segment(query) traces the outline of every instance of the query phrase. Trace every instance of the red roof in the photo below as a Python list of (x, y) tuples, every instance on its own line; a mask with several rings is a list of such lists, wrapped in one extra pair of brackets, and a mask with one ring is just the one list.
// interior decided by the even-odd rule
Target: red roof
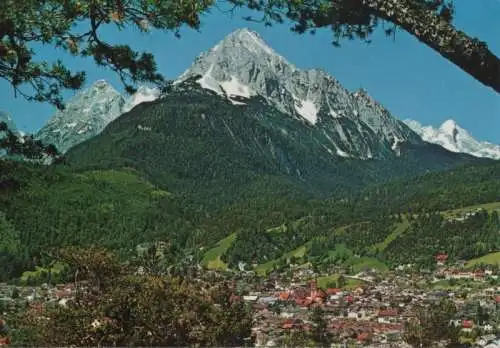
[(324, 298), (326, 297), (326, 293), (322, 290), (314, 290), (316, 291), (312, 291), (311, 296), (311, 297), (316, 298)]
[(2, 337), (4, 338), (0, 338), (0, 345), (9, 345), (11, 343), (10, 338), (6, 337)]
[(394, 317), (398, 315), (398, 313), (397, 309), (384, 309), (386, 310), (381, 310), (378, 312), (378, 316), (381, 317)]
[(465, 328), (472, 328), (474, 324), (472, 320), (464, 320), (462, 323), (462, 327)]
[(285, 301), (289, 299), (290, 295), (290, 293), (288, 292), (281, 292), (279, 295), (279, 299)]
[(282, 328), (285, 329), (290, 329), (298, 327), (302, 327), (303, 323), (303, 321), (299, 319), (288, 319), (282, 324)]
[(357, 341), (362, 342), (363, 342), (369, 339), (370, 338), (370, 334), (366, 332), (363, 332), (359, 334), (357, 338)]
[(282, 324), (282, 328), (285, 329), (289, 329), (293, 328), (293, 319), (289, 319), (287, 320)]
[(296, 297), (295, 302), (298, 306), (305, 307), (310, 306), (313, 302), (314, 301), (310, 298), (297, 298)]
[(353, 302), (353, 300), (354, 300), (352, 296), (348, 295), (349, 296), (345, 296), (344, 299), (345, 301), (351, 303), (349, 302)]
[(500, 296), (496, 296), (495, 301), (497, 302), (495, 303), (500, 303)]
[(342, 291), (340, 288), (328, 288), (326, 291), (328, 295), (333, 295), (338, 293)]

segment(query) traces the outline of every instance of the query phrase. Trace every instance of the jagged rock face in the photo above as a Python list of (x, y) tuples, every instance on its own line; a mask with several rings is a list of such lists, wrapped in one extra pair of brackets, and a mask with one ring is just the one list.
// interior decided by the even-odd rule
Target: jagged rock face
[[(389, 111), (376, 101), (363, 89), (352, 93), (324, 71), (318, 69), (300, 70), (270, 48), (258, 34), (247, 29), (240, 29), (230, 34), (210, 50), (199, 55), (191, 66), (174, 82), (174, 88), (182, 88), (183, 82), (194, 79), (205, 89), (213, 91), (235, 105), (248, 104), (248, 98), (261, 97), (278, 110), (288, 115), (302, 127), (310, 130), (318, 144), (334, 158), (338, 156), (365, 159), (380, 159), (400, 155), (402, 144), (422, 145), (424, 140), (436, 143), (452, 151), (463, 152), (483, 157), (500, 158), (500, 151), (491, 144), (478, 142), (463, 130), (449, 136), (426, 133), (393, 117)], [(141, 103), (155, 100), (160, 97), (160, 90), (143, 86), (130, 98), (126, 98), (104, 81), (99, 81), (87, 90), (77, 95), (69, 102), (65, 111), (56, 113), (36, 136), (47, 143), (53, 143), (63, 153), (73, 146), (97, 135), (113, 120)]]
[(452, 152), (457, 152), (466, 153), (478, 157), (482, 157), (496, 159), (500, 159), (500, 145), (496, 145), (488, 142), (476, 140), (468, 131), (460, 127), (455, 121), (450, 119), (446, 121), (437, 129), (430, 126), (422, 126), (419, 122), (412, 120), (403, 121), (426, 141), (432, 143), (440, 145)]
[(265, 43), (258, 34), (247, 29), (241, 29), (232, 33), (210, 50), (201, 54), (195, 61), (192, 66), (177, 79), (176, 83), (198, 75), (202, 76), (198, 81), (201, 86), (226, 96), (236, 104), (242, 103), (236, 96), (248, 98), (257, 95), (264, 97), (274, 106), (313, 127), (321, 129), (326, 139), (325, 146), (330, 153), (345, 157), (370, 158), (381, 158), (394, 153), (402, 142), (418, 143), (422, 140), (400, 121), (391, 116), (389, 112), (376, 102), (364, 92), (352, 94), (337, 81), (323, 70), (316, 69), (308, 70), (300, 70), (288, 62)]
[(131, 110), (137, 105), (141, 103), (156, 100), (160, 95), (160, 90), (144, 86), (139, 87), (136, 93), (128, 98), (123, 96), (107, 82), (103, 80), (99, 80), (87, 89), (77, 94), (68, 102), (64, 111), (58, 111), (36, 135), (36, 137), (48, 144), (53, 144), (58, 148), (60, 152), (64, 153), (72, 147), (99, 134), (107, 125), (122, 114)]
[(73, 146), (93, 137), (101, 132), (106, 126), (110, 122), (117, 118), (122, 112), (125, 100), (120, 93), (104, 80), (100, 80), (95, 83), (88, 89), (75, 95), (66, 105), (65, 110), (56, 112), (54, 116), (36, 133), (35, 137), (47, 143), (54, 144), (60, 152), (64, 153)]
[(398, 142), (408, 141), (414, 143), (421, 142), (419, 136), (412, 131), (408, 126), (391, 115), (391, 113), (379, 103), (375, 100), (364, 90), (360, 89), (353, 94), (356, 101), (355, 109), (360, 120), (366, 124), (378, 135), (388, 140), (392, 139), (395, 140), (393, 144), (395, 148)]

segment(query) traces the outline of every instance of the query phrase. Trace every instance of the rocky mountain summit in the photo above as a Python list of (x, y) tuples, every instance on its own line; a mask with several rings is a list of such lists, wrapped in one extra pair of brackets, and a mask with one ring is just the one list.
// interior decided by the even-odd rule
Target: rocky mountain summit
[(352, 93), (342, 86), (337, 80), (321, 69), (300, 70), (277, 53), (255, 32), (247, 29), (240, 29), (230, 34), (210, 50), (199, 55), (191, 66), (176, 80), (177, 84), (190, 77), (201, 76), (198, 81), (200, 85), (230, 99), (235, 104), (242, 104), (241, 98), (249, 98), (256, 95), (262, 96), (280, 111), (287, 113), (310, 126), (321, 130), (329, 140), (328, 148), (336, 154), (344, 157), (369, 158), (383, 158), (391, 151), (397, 151), (398, 145), (403, 142), (418, 143), (422, 140), (403, 123), (392, 116), (383, 106), (376, 102), (363, 90)]
[(53, 144), (63, 153), (73, 146), (82, 142), (100, 133), (105, 126), (121, 115), (125, 101), (121, 94), (107, 82), (103, 80), (99, 80), (87, 89), (77, 94), (67, 102), (65, 110), (56, 112), (52, 118), (36, 133), (35, 137), (44, 141), (44, 142)]
[[(363, 89), (352, 92), (343, 87), (336, 79), (321, 69), (301, 70), (273, 50), (256, 32), (244, 28), (232, 32), (211, 49), (200, 54), (188, 69), (174, 81), (174, 90), (182, 89), (187, 81), (196, 80), (200, 87), (212, 92), (236, 106), (245, 106), (250, 98), (259, 97), (281, 112), (288, 115), (296, 122), (312, 132), (325, 151), (336, 157), (363, 159), (381, 159), (400, 155), (401, 144), (420, 145), (425, 141), (438, 144), (453, 152), (463, 152), (482, 157), (500, 158), (500, 152), (492, 144), (476, 141), (462, 128), (458, 138), (417, 125), (411, 122), (401, 122)], [(158, 99), (161, 93), (158, 89), (141, 86), (135, 94), (129, 97), (122, 95), (106, 81), (100, 80), (87, 89), (75, 95), (68, 103), (65, 111), (58, 111), (35, 136), (47, 143), (53, 143), (63, 153), (72, 147), (99, 134), (108, 124), (137, 105)], [(456, 144), (457, 138), (463, 146)]]
[(92, 85), (87, 89), (77, 94), (67, 102), (65, 110), (56, 112), (52, 118), (36, 133), (35, 137), (42, 140), (46, 143), (54, 144), (58, 148), (60, 152), (64, 153), (72, 147), (99, 134), (108, 124), (124, 113), (129, 111), (135, 106), (144, 102), (153, 100), (159, 97), (159, 91), (155, 89), (144, 86), (140, 87), (135, 94), (127, 98), (121, 94), (105, 80), (99, 80)]

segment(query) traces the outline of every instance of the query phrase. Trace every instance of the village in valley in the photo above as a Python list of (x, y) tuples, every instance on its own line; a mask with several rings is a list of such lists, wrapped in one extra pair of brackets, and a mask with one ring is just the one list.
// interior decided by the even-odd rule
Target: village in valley
[[(199, 277), (214, 279), (230, 279), (233, 294), (230, 301), (244, 301), (252, 307), (254, 312), (253, 341), (256, 346), (266, 347), (294, 345), (290, 339), (298, 333), (311, 331), (316, 324), (310, 318), (315, 309), (320, 308), (328, 333), (333, 337), (332, 346), (347, 347), (367, 346), (376, 347), (411, 347), (405, 341), (405, 330), (410, 322), (417, 319), (420, 307), (430, 310), (446, 298), (458, 308), (452, 324), (459, 330), (460, 340), (470, 346), (491, 348), (500, 346), (500, 287), (498, 267), (479, 265), (473, 268), (465, 268), (464, 263), (448, 263), (448, 255), (444, 253), (435, 256), (436, 267), (434, 271), (411, 271), (411, 265), (402, 266), (393, 271), (382, 272), (368, 268), (354, 275), (349, 275), (339, 268), (335, 276), (327, 274), (316, 274), (312, 269), (305, 267), (292, 267), (284, 271), (274, 271), (264, 277), (260, 277), (253, 271), (229, 271), (199, 270)], [(44, 307), (51, 304), (65, 306), (75, 295), (75, 283), (53, 285), (31, 286), (0, 284), (0, 309), (7, 327), (10, 317), (22, 309), (27, 309), (34, 316), (43, 316)], [(6, 334), (0, 337), (0, 345), (10, 343)], [(94, 322), (92, 326), (99, 326), (100, 322)]]
[(255, 328), (256, 342), (258, 346), (281, 346), (289, 333), (298, 330), (311, 330), (314, 324), (310, 319), (311, 308), (320, 307), (324, 314), (328, 330), (332, 334), (343, 344), (350, 344), (354, 346), (388, 346), (400, 347), (405, 346), (404, 338), (405, 324), (417, 318), (418, 307), (431, 308), (444, 299), (448, 299), (454, 303), (458, 310), (453, 323), (460, 331), (461, 341), (480, 347), (496, 347), (500, 346), (500, 304), (500, 285), (497, 281), (499, 273), (497, 268), (480, 267), (467, 271), (462, 264), (447, 265), (447, 254), (440, 254), (436, 257), (437, 269), (433, 272), (425, 272), (417, 273), (409, 272), (402, 267), (398, 271), (381, 273), (374, 269), (368, 269), (352, 276), (342, 275), (335, 277), (317, 274), (309, 270), (302, 269), (294, 273), (291, 279), (281, 278), (279, 274), (274, 274), (264, 285), (254, 289), (240, 298), (245, 301), (251, 302), (255, 311)]

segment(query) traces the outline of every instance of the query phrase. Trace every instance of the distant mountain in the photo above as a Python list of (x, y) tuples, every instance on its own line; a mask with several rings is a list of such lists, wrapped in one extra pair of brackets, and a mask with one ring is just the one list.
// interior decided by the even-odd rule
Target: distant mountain
[(65, 110), (56, 112), (54, 116), (36, 133), (35, 137), (47, 143), (53, 144), (63, 153), (73, 146), (100, 133), (104, 127), (119, 116), (125, 103), (124, 99), (119, 92), (114, 89), (110, 84), (103, 80), (99, 80), (86, 90), (76, 94), (66, 105)]
[[(257, 96), (261, 97), (280, 111), (303, 123), (307, 127), (321, 134), (323, 149), (337, 156), (364, 159), (375, 159), (388, 158), (399, 154), (399, 148), (402, 143), (417, 145), (422, 143), (421, 138), (402, 122), (392, 116), (389, 111), (371, 97), (364, 89), (351, 93), (330, 75), (320, 69), (300, 70), (270, 48), (258, 34), (247, 29), (240, 29), (230, 34), (210, 50), (199, 55), (190, 68), (174, 82), (174, 86), (190, 78), (196, 77), (200, 86), (228, 99), (234, 105), (245, 105), (245, 99)], [(123, 97), (110, 85), (104, 81), (98, 81), (88, 89), (78, 94), (68, 102), (67, 109), (54, 115), (36, 136), (46, 142), (53, 143), (63, 153), (73, 146), (98, 134), (112, 121), (138, 104), (156, 99), (161, 95), (157, 89), (142, 87), (130, 98)]]
[(434, 128), (431, 126), (422, 126), (419, 122), (412, 120), (405, 120), (404, 122), (412, 129), (421, 136), (423, 140), (440, 145), (453, 152), (457, 152), (466, 153), (478, 157), (483, 157), (495, 159), (500, 159), (500, 145), (496, 145), (485, 141), (478, 141), (466, 130), (462, 128), (454, 121), (450, 119), (446, 121), (438, 128)]
[[(374, 183), (453, 167), (457, 165), (474, 161), (474, 157), (450, 152), (439, 146), (421, 141), (418, 145), (404, 142), (398, 144), (398, 152), (387, 149), (384, 157), (376, 160), (349, 158), (337, 154), (329, 148), (330, 140), (322, 128), (314, 127), (279, 110), (262, 97), (239, 98), (240, 104), (235, 105), (233, 101), (199, 85), (196, 76), (174, 86), (173, 90), (159, 100), (141, 104), (112, 122), (98, 135), (72, 148), (67, 154), (67, 163), (76, 169), (132, 167), (143, 173), (148, 180), (176, 194), (182, 195), (199, 202), (210, 203), (215, 207), (237, 200), (268, 196), (286, 197), (299, 195), (307, 198), (328, 196)], [(373, 132), (365, 134), (375, 137)]]
[(397, 152), (400, 143), (418, 144), (422, 142), (419, 136), (413, 132), (402, 122), (396, 119), (381, 105), (375, 101), (363, 90), (351, 93), (336, 80), (324, 71), (318, 69), (300, 70), (270, 48), (256, 32), (246, 29), (240, 29), (230, 34), (210, 50), (198, 56), (192, 66), (177, 79), (176, 84), (190, 77), (200, 76), (197, 82), (204, 88), (212, 90), (220, 95), (227, 96), (233, 104), (242, 104), (237, 98), (247, 98), (258, 95), (282, 112), (290, 115), (323, 134), (328, 140), (324, 145), (329, 151), (343, 157), (352, 157), (364, 159), (377, 158), (385, 158)]
[(77, 94), (67, 102), (65, 110), (56, 112), (54, 116), (36, 133), (35, 137), (47, 143), (54, 144), (60, 152), (64, 153), (73, 146), (93, 137), (98, 134), (112, 121), (125, 112), (129, 111), (135, 106), (140, 103), (156, 99), (159, 95), (159, 91), (144, 86), (139, 88), (136, 93), (127, 99), (123, 96), (107, 82), (103, 80), (99, 80), (87, 89)]
[(230, 34), (212, 49), (196, 58), (192, 66), (175, 81), (171, 90), (161, 98), (158, 90), (143, 88), (127, 100), (105, 81), (100, 81), (71, 99), (65, 111), (57, 113), (37, 135), (47, 142), (53, 142), (63, 153), (69, 149), (67, 159), (70, 165), (82, 168), (111, 168), (132, 167), (145, 174), (152, 182), (173, 192), (184, 194), (196, 199), (227, 202), (268, 193), (280, 196), (302, 194), (311, 197), (325, 196), (382, 181), (446, 169), (476, 160), (471, 156), (450, 152), (437, 145), (429, 144), (363, 90), (351, 93), (323, 70), (299, 70), (271, 49), (256, 33), (245, 28)]

